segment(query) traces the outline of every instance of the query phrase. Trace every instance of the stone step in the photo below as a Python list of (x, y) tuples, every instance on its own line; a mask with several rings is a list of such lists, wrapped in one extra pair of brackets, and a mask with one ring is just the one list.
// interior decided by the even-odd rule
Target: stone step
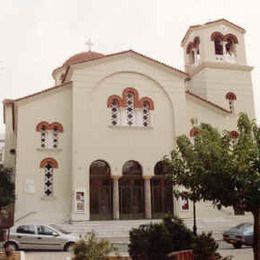
[[(88, 233), (93, 231), (97, 237), (101, 238), (105, 238), (111, 241), (129, 241), (129, 231), (133, 228), (137, 228), (142, 224), (157, 223), (161, 221), (160, 219), (151, 220), (143, 219), (141, 220), (119, 220), (97, 221), (74, 222), (71, 224), (67, 223), (59, 224), (62, 228), (71, 232), (81, 237)], [(214, 239), (222, 239), (222, 235), (224, 231), (240, 223), (245, 222), (252, 222), (252, 216), (238, 216), (240, 217), (224, 218), (219, 218), (197, 219), (197, 229), (198, 233), (204, 232), (208, 232), (212, 231)], [(183, 219), (184, 223), (192, 230), (193, 224), (193, 218)]]

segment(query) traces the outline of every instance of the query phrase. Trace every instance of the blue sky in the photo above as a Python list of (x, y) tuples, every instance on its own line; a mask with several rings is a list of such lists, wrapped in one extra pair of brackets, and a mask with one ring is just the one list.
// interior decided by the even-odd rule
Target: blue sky
[[(16, 98), (53, 86), (54, 82), (51, 76), (52, 70), (59, 66), (68, 58), (76, 53), (87, 50), (86, 42), (90, 37), (94, 43), (93, 50), (106, 54), (125, 50), (130, 48), (175, 67), (183, 70), (183, 54), (180, 43), (187, 29), (190, 25), (203, 23), (220, 18), (225, 18), (239, 25), (247, 30), (245, 37), (246, 43), (248, 63), (255, 68), (252, 74), (256, 100), (260, 100), (260, 36), (259, 32), (260, 16), (260, 2), (256, 0), (243, 1), (239, 0), (185, 0), (179, 1), (169, 0), (38, 0), (0, 0), (0, 30), (1, 34), (0, 49), (0, 99), (9, 98)], [(260, 119), (260, 105), (256, 103), (257, 119)], [(1, 110), (0, 133), (4, 131), (2, 120), (2, 107)]]

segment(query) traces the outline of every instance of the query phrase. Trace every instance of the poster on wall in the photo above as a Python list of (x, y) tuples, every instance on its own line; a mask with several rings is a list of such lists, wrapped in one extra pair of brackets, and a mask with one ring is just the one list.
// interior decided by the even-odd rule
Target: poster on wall
[(76, 195), (75, 198), (76, 196), (75, 200), (76, 199), (75, 203), (76, 207), (76, 212), (79, 213), (84, 213), (85, 211), (85, 192), (83, 191), (76, 191)]
[(185, 211), (189, 210), (189, 200), (186, 198), (182, 197), (181, 199), (180, 197), (181, 210)]

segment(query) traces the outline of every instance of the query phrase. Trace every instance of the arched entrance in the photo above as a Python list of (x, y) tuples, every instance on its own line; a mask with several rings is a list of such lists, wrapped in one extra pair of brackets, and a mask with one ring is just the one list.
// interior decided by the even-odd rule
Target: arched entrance
[(107, 162), (100, 160), (95, 160), (90, 166), (90, 219), (93, 220), (112, 219), (112, 182), (110, 174), (110, 168)]
[(167, 178), (166, 173), (167, 175), (166, 167), (163, 161), (160, 161), (155, 165), (154, 170), (154, 176), (151, 180), (151, 187), (152, 209), (152, 217), (155, 218), (162, 218), (165, 214), (169, 213), (172, 214), (173, 212), (173, 193), (171, 181)]
[(120, 211), (120, 219), (133, 219), (144, 218), (144, 181), (142, 177), (142, 166), (137, 162), (132, 160), (126, 162), (123, 167), (123, 174), (122, 179), (121, 177), (119, 181)]

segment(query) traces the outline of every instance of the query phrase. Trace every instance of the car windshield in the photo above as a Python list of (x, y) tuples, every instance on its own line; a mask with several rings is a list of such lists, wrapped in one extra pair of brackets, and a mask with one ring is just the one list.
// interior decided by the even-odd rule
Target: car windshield
[(241, 230), (248, 229), (252, 227), (252, 224), (248, 223), (243, 223), (238, 225), (234, 228)]
[(52, 224), (50, 226), (54, 228), (60, 232), (61, 233), (65, 234), (69, 234), (71, 233), (63, 229), (56, 225)]

